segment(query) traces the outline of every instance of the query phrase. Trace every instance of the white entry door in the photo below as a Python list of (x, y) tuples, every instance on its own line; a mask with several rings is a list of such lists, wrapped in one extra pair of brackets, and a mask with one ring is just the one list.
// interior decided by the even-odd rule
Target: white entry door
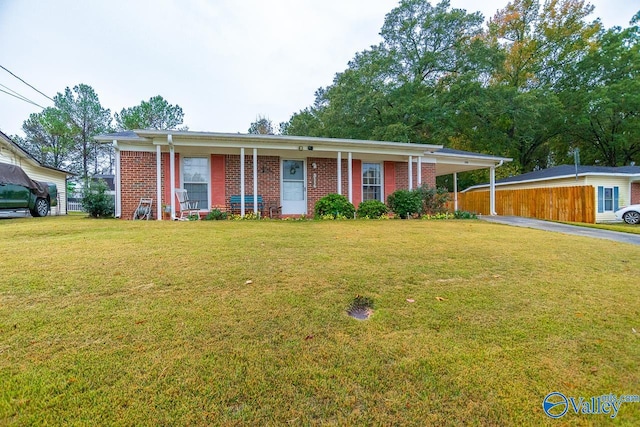
[(282, 209), (282, 214), (306, 214), (306, 201), (305, 162), (302, 160), (282, 160), (282, 199), (281, 203)]

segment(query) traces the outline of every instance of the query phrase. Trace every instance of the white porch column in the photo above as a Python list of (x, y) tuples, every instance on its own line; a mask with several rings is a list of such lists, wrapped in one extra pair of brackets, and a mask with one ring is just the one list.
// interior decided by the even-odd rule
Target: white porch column
[(175, 188), (175, 150), (172, 139), (172, 135), (167, 135), (170, 151), (170, 178), (169, 176), (170, 181), (171, 195), (170, 194), (171, 199), (170, 204), (171, 202), (171, 218), (175, 220), (176, 214), (176, 210), (175, 201), (176, 197)]
[(114, 215), (117, 219), (121, 217), (121, 174), (120, 155), (120, 151), (118, 145), (117, 140), (113, 140), (113, 144), (115, 153), (115, 178), (114, 182), (115, 192), (115, 204)]
[(241, 210), (240, 215), (243, 216), (245, 215), (245, 202), (244, 198), (245, 194), (245, 170), (244, 166), (245, 150), (242, 146), (240, 153), (240, 188), (241, 206)]
[(495, 211), (495, 166), (491, 166), (490, 171), (490, 215), (498, 215)]
[(352, 153), (348, 151), (348, 199), (350, 203), (353, 203), (353, 195), (352, 164)]
[(454, 211), (458, 211), (458, 191), (457, 176), (457, 172), (454, 172), (453, 175), (454, 203)]
[(409, 155), (408, 166), (408, 189), (411, 190), (413, 189), (413, 156)]
[(342, 158), (341, 153), (342, 152), (338, 151), (337, 156), (337, 194), (341, 194), (342, 193), (341, 176), (341, 164)]
[(257, 148), (253, 148), (253, 196), (254, 214), (258, 214), (258, 173), (257, 169), (258, 165)]
[(156, 184), (157, 188), (156, 195), (156, 205), (157, 205), (156, 209), (157, 215), (156, 220), (162, 220), (162, 192), (161, 185), (162, 187), (161, 170), (161, 146), (157, 144), (156, 149)]
[(422, 184), (422, 157), (420, 156), (418, 156), (417, 165), (417, 185), (419, 188)]

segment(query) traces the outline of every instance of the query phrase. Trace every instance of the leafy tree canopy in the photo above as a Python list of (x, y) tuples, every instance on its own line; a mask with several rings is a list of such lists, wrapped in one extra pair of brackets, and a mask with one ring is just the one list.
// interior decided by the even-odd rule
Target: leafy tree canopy
[[(162, 130), (173, 129), (177, 129), (183, 122), (184, 114), (182, 108), (178, 105), (170, 105), (162, 96), (158, 95), (149, 99), (149, 101), (142, 101), (140, 105), (122, 109), (120, 113), (115, 113), (114, 117), (116, 122), (116, 126), (120, 130), (147, 129), (158, 129)], [(186, 128), (180, 128), (180, 130), (186, 130)]]

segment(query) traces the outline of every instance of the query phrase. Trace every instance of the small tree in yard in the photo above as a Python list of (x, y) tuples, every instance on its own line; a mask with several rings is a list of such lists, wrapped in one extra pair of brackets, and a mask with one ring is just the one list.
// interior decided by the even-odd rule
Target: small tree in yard
[(84, 191), (82, 202), (82, 207), (91, 217), (98, 218), (112, 217), (114, 213), (114, 205), (112, 196), (106, 193), (108, 186), (103, 180), (89, 182)]
[(419, 194), (422, 201), (422, 209), (421, 214), (436, 214), (446, 212), (446, 204), (450, 198), (448, 190), (443, 187), (435, 188), (437, 187), (431, 187), (427, 184), (422, 184), (420, 187), (414, 190), (418, 194)]

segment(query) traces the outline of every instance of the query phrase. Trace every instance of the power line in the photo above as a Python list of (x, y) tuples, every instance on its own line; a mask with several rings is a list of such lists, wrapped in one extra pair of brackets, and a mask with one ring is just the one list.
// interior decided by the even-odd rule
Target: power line
[(6, 68), (4, 66), (0, 65), (0, 69), (1, 68), (23, 83), (31, 88), (43, 96), (52, 101), (54, 101), (53, 99), (36, 88)]
[(33, 101), (32, 101), (27, 98), (23, 97), (23, 96), (18, 94), (18, 95), (11, 93), (2, 89), (0, 89), (0, 92), (3, 92), (7, 94), (23, 101), (44, 109), (46, 108), (42, 106)]
[[(6, 89), (7, 90), (3, 92), (13, 96), (26, 102), (35, 105), (36, 105), (40, 106), (32, 100), (14, 90), (7, 86), (0, 83), (0, 87), (2, 87)], [(12, 93), (10, 93), (6, 92), (8, 91)]]

